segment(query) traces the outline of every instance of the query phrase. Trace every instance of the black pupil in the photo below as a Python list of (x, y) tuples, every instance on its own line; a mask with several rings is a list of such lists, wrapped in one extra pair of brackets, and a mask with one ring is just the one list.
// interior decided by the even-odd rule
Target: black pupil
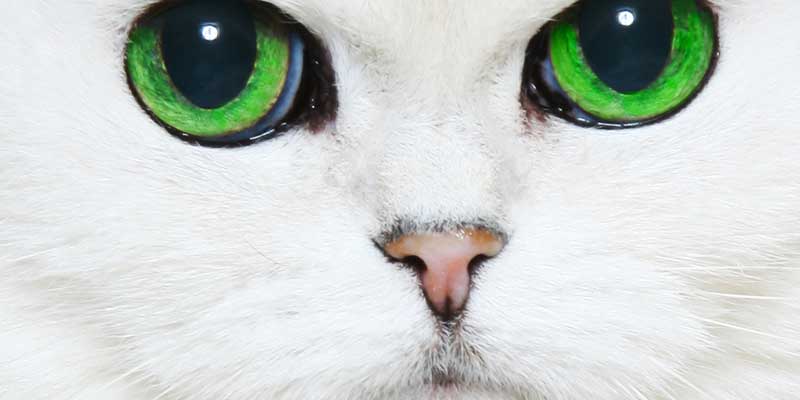
[(581, 7), (578, 25), (581, 46), (585, 57), (590, 66), (602, 81), (616, 91), (624, 93), (636, 92), (646, 88), (658, 78), (669, 60), (672, 44), (674, 26), (670, 0), (587, 0)]
[(190, 101), (198, 107), (209, 109), (217, 108), (235, 99), (245, 87), (253, 71), (257, 48), (255, 27), (252, 15), (246, 6), (239, 1), (221, 0), (197, 0), (188, 2), (169, 11), (165, 16), (161, 41), (162, 53), (166, 68), (176, 88)]

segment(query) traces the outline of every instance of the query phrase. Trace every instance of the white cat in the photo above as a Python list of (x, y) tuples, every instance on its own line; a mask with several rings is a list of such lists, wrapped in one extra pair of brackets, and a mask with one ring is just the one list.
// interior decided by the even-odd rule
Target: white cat
[[(174, 138), (142, 109), (125, 60), (131, 33), (154, 0), (4, 0), (0, 26), (0, 399), (150, 400), (289, 399), (783, 400), (800, 398), (800, 35), (800, 2), (789, 0), (714, 0), (719, 56), (704, 88), (673, 117), (632, 129), (608, 130), (583, 127), (525, 91), (531, 39), (574, 0), (439, 1), (275, 0), (270, 2), (314, 34), (331, 77), (320, 116), (299, 119), (273, 138), (242, 147), (201, 146)], [(205, 38), (215, 40), (220, 31), (206, 27)], [(634, 14), (620, 14), (620, 24), (630, 24)]]

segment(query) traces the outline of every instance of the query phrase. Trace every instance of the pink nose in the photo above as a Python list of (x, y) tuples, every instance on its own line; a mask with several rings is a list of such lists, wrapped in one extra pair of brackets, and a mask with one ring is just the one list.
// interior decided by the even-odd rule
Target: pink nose
[(504, 247), (503, 241), (494, 234), (484, 229), (462, 229), (453, 232), (416, 234), (403, 236), (383, 247), (388, 255), (397, 260), (406, 260), (415, 256), (425, 265), (421, 272), (421, 286), (432, 310), (441, 317), (450, 318), (463, 310), (470, 292), (470, 264), (478, 257), (495, 257)]

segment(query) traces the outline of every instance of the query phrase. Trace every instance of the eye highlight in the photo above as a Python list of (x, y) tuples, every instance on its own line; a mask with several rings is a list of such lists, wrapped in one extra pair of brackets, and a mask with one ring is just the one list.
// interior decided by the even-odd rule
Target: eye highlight
[(584, 0), (571, 7), (542, 29), (530, 42), (524, 74), (525, 89), (531, 100), (543, 110), (579, 125), (604, 128), (629, 128), (660, 121), (674, 114), (691, 101), (709, 77), (717, 58), (716, 21), (710, 9), (696, 0)]
[(237, 0), (187, 0), (156, 9), (141, 17), (130, 33), (126, 51), (126, 70), (131, 88), (142, 106), (155, 120), (170, 132), (186, 139), (209, 145), (246, 144), (272, 135), (309, 102), (305, 95), (316, 93), (318, 73), (307, 71), (309, 64), (320, 66), (319, 61), (309, 62), (308, 35), (295, 23), (269, 6)]

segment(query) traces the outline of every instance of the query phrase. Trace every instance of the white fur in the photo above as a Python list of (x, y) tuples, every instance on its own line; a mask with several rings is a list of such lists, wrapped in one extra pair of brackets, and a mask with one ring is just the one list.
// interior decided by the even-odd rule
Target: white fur
[[(126, 86), (121, 55), (128, 27), (147, 2), (128, 0), (6, 0), (0, 32), (0, 399), (110, 399), (131, 400), (304, 399), (767, 400), (800, 399), (800, 84), (800, 2), (792, 0), (717, 0), (722, 54), (716, 73), (698, 99), (674, 118), (653, 126), (622, 132), (587, 131), (556, 119), (526, 121), (519, 102), (524, 47), (545, 21), (571, 2), (567, 0), (448, 1), (394, 0), (277, 0), (273, 2), (325, 39), (337, 73), (340, 105), (337, 121), (319, 134), (298, 130), (278, 139), (235, 150), (190, 146), (168, 135), (141, 111)], [(462, 329), (455, 338), (441, 335), (411, 272), (390, 265), (370, 241), (399, 217), (423, 222), (488, 220), (504, 228), (511, 239), (505, 251), (483, 268), (475, 283)], [(447, 391), (424, 384), (437, 371), (446, 371), (462, 384)]]

